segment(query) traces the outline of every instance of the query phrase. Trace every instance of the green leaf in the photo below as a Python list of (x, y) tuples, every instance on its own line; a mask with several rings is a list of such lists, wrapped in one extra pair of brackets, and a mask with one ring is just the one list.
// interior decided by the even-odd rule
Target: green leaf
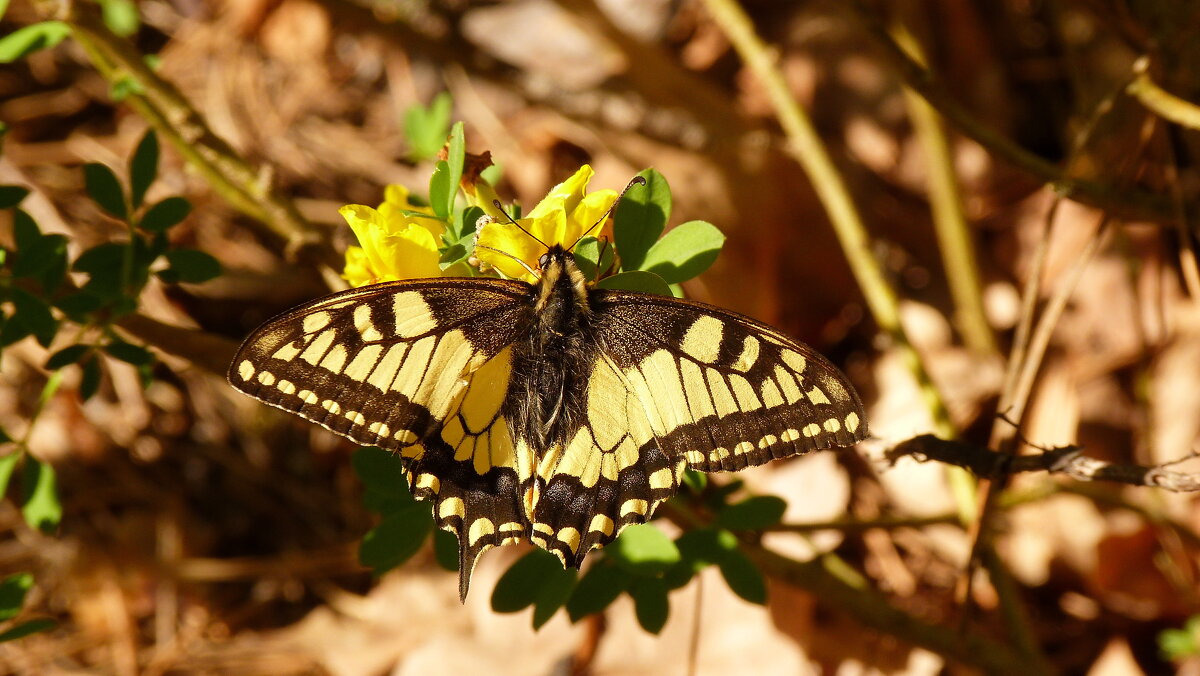
[(542, 549), (533, 549), (515, 562), (498, 580), (491, 596), (491, 606), (494, 612), (511, 613), (518, 612), (534, 604), (539, 594), (541, 585), (557, 571), (562, 571), (562, 565), (555, 556)]
[(34, 335), (38, 342), (44, 347), (49, 347), (58, 330), (58, 321), (54, 318), (49, 306), (45, 301), (19, 288), (11, 288), (11, 297), (15, 307), (15, 312), (11, 321), (18, 323)]
[(19, 250), (12, 268), (13, 277), (36, 279), (46, 293), (51, 293), (57, 289), (65, 277), (67, 266), (67, 239), (63, 234), (40, 235)]
[(736, 538), (727, 531), (708, 528), (698, 528), (686, 532), (676, 539), (675, 543), (681, 553), (682, 560), (666, 572), (663, 577), (665, 584), (671, 589), (682, 588), (698, 573), (706, 567), (725, 558), (729, 550), (736, 550), (737, 543)]
[(105, 165), (97, 163), (89, 163), (84, 165), (85, 184), (87, 192), (92, 199), (107, 212), (122, 220), (127, 220), (128, 213), (122, 188), (115, 174)]
[(32, 634), (47, 630), (56, 626), (56, 622), (52, 619), (46, 618), (40, 618), (27, 621), (19, 624), (7, 630), (0, 634), (0, 643), (16, 640)]
[(136, 5), (130, 0), (100, 0), (102, 20), (112, 32), (122, 37), (128, 37), (134, 35), (140, 26), (140, 22)]
[(538, 589), (535, 601), (532, 622), (534, 629), (538, 629), (551, 619), (557, 611), (565, 605), (574, 590), (578, 574), (575, 569), (563, 569), (559, 564), (552, 574), (542, 580)]
[(22, 609), (27, 592), (32, 588), (34, 581), (33, 573), (21, 572), (9, 576), (0, 581), (0, 621), (8, 620), (18, 615)]
[(627, 589), (632, 579), (629, 573), (606, 560), (591, 566), (579, 581), (566, 604), (568, 614), (572, 622), (577, 622), (585, 616), (603, 611)]
[(596, 284), (597, 288), (634, 291), (671, 297), (671, 291), (666, 282), (656, 274), (639, 270), (631, 270), (607, 277), (601, 280)]
[(601, 272), (608, 271), (614, 261), (614, 250), (611, 244), (590, 236), (584, 238), (578, 243), (573, 251), (576, 263), (586, 279), (592, 280), (599, 277), (598, 270)]
[(730, 589), (740, 597), (749, 602), (762, 605), (766, 603), (767, 593), (764, 577), (756, 565), (739, 550), (735, 549), (727, 553), (725, 557), (717, 563), (718, 567)]
[(420, 502), (387, 514), (378, 525), (364, 536), (359, 549), (359, 559), (362, 564), (373, 569), (373, 574), (377, 576), (402, 564), (418, 552), (434, 526), (429, 503)]
[(183, 221), (189, 214), (192, 208), (190, 202), (183, 197), (173, 196), (165, 199), (149, 207), (139, 223), (139, 227), (150, 232), (163, 232)]
[(15, 185), (0, 185), (0, 209), (8, 209), (18, 206), (23, 199), (30, 193), (29, 189), (23, 186)]
[(99, 360), (93, 357), (82, 363), (82, 372), (79, 390), (79, 395), (82, 401), (87, 401), (98, 391), (101, 375)]
[(678, 283), (694, 278), (709, 268), (716, 259), (725, 241), (725, 236), (713, 225), (705, 221), (689, 221), (674, 228), (652, 246), (646, 255), (641, 268), (657, 274), (669, 283)]
[(737, 551), (737, 537), (728, 531), (711, 528), (697, 528), (684, 532), (675, 542), (681, 553), (682, 557), (693, 562), (716, 563), (722, 560), (732, 551)]
[(684, 471), (683, 482), (694, 494), (700, 494), (704, 492), (708, 482), (707, 474), (694, 470), (689, 469)]
[(23, 250), (27, 250), (31, 247), (35, 246), (42, 236), (40, 229), (37, 224), (29, 214), (21, 209), (16, 209), (14, 213), (13, 229), (14, 235), (14, 242), (18, 253)]
[(134, 95), (141, 95), (145, 93), (145, 89), (141, 82), (131, 75), (126, 74), (113, 81), (110, 87), (110, 96), (114, 102), (120, 102)]
[(404, 134), (409, 146), (410, 157), (415, 160), (425, 160), (436, 156), (445, 143), (448, 131), (452, 104), (451, 96), (445, 91), (435, 97), (428, 108), (419, 105), (411, 107), (404, 114)]
[(443, 242), (448, 245), (453, 245), (459, 242), (471, 242), (470, 238), (476, 233), (478, 219), (486, 214), (480, 207), (471, 205), (457, 211), (450, 227), (446, 229), (443, 235)]
[(66, 23), (59, 21), (45, 21), (20, 28), (5, 36), (0, 38), (0, 63), (10, 63), (37, 51), (54, 47), (70, 34), (70, 29)]
[(0, 457), (0, 499), (2, 499), (7, 492), (8, 487), (17, 465), (23, 454), (18, 451), (14, 450), (5, 455)]
[(439, 528), (434, 530), (433, 545), (435, 558), (438, 564), (444, 569), (451, 572), (457, 572), (459, 567), (459, 553), (458, 540), (455, 534)]
[(778, 524), (782, 517), (787, 505), (786, 501), (776, 496), (754, 496), (740, 502), (725, 507), (718, 512), (715, 521), (715, 525), (733, 530), (760, 530)]
[(444, 220), (448, 219), (450, 212), (446, 206), (452, 197), (452, 187), (450, 181), (450, 171), (447, 161), (438, 161), (431, 177), (429, 192), (431, 206), (438, 217)]
[(480, 172), (479, 177), (492, 186), (496, 186), (503, 177), (504, 171), (502, 165), (495, 161)]
[(57, 528), (62, 516), (62, 506), (57, 494), (55, 469), (49, 464), (40, 462), (28, 455), (23, 469), (22, 486), (27, 496), (21, 509), (27, 524), (44, 532), (50, 532)]
[(680, 552), (674, 543), (656, 527), (650, 524), (640, 524), (628, 527), (610, 544), (606, 550), (613, 561), (628, 571), (637, 575), (650, 576), (659, 574), (680, 560)]
[(74, 321), (81, 323), (86, 320), (86, 315), (102, 307), (103, 301), (94, 294), (82, 290), (63, 297), (53, 302), (56, 307)]
[(719, 511), (723, 509), (728, 500), (728, 497), (740, 491), (744, 486), (744, 481), (737, 479), (733, 479), (724, 484), (719, 484), (715, 482), (710, 482), (710, 486), (704, 497), (705, 503), (714, 511)]
[[(0, 347), (6, 347), (24, 338), (32, 333), (23, 323), (10, 319), (0, 326)], [(4, 315), (0, 312), (0, 319)]]
[(462, 263), (468, 260), (472, 252), (472, 247), (474, 236), (473, 232), (462, 237), (456, 242), (446, 247), (442, 252), (439, 258), (439, 267), (444, 271), (457, 264)]
[(465, 153), (464, 126), (462, 121), (455, 122), (451, 130), (447, 156), (447, 163), (449, 172), (448, 181), (449, 191), (445, 208), (445, 215), (454, 213), (455, 203), (464, 167)]
[(45, 368), (49, 370), (55, 370), (77, 362), (91, 349), (91, 345), (77, 344), (61, 349), (49, 357), (45, 364)]
[(159, 146), (154, 128), (150, 128), (144, 134), (130, 160), (129, 168), (131, 188), (131, 203), (134, 209), (138, 209), (142, 204), (146, 192), (157, 176), (159, 160)]
[(672, 200), (670, 188), (665, 178), (657, 170), (650, 168), (637, 174), (646, 180), (646, 185), (632, 185), (621, 200), (614, 217), (613, 229), (616, 245), (622, 260), (623, 270), (647, 269), (643, 264), (646, 254), (664, 230), (672, 209)]
[(86, 291), (103, 300), (111, 300), (121, 295), (124, 288), (123, 272), (125, 267), (126, 256), (132, 256), (129, 245), (116, 242), (106, 242), (95, 246), (83, 252), (77, 257), (72, 266), (75, 271), (87, 273), (90, 279), (85, 286)]
[(369, 509), (386, 515), (410, 507), (415, 501), (409, 490), (408, 480), (401, 456), (377, 447), (362, 447), (352, 455), (352, 466), (366, 489), (363, 498), (364, 505)]
[(641, 578), (635, 581), (629, 592), (634, 599), (636, 615), (640, 625), (649, 633), (658, 634), (662, 629), (669, 615), (669, 602), (666, 585), (660, 580), (652, 578)]
[(8, 8), (9, 0), (0, 0), (0, 18), (3, 18)]
[(1195, 656), (1200, 655), (1200, 615), (1194, 615), (1186, 621), (1183, 628), (1177, 629), (1167, 629), (1158, 634), (1158, 643), (1160, 650), (1167, 659), (1174, 660), (1181, 660)]
[(205, 252), (189, 249), (177, 249), (166, 252), (165, 257), (170, 265), (169, 271), (173, 273), (174, 281), (190, 283), (201, 283), (213, 279), (221, 274), (221, 266), (215, 258)]
[(137, 366), (151, 364), (154, 360), (154, 355), (149, 351), (143, 347), (115, 339), (102, 347), (104, 351), (111, 356), (121, 361)]

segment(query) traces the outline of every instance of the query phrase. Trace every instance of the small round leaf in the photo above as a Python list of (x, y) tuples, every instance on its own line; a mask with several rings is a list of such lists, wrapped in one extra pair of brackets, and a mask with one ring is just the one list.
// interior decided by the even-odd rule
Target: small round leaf
[(128, 214), (122, 188), (115, 174), (105, 165), (97, 163), (89, 163), (84, 165), (85, 184), (89, 196), (101, 207), (112, 215), (122, 220), (126, 219)]
[(716, 525), (733, 530), (760, 530), (778, 524), (782, 517), (787, 506), (786, 501), (776, 496), (754, 496), (737, 503), (726, 506), (718, 513), (715, 521)]
[(191, 203), (183, 197), (175, 196), (164, 199), (148, 208), (139, 225), (142, 229), (152, 232), (162, 232), (182, 222), (189, 214), (191, 210)]
[(562, 565), (556, 557), (542, 549), (534, 549), (518, 560), (502, 575), (493, 591), (490, 604), (495, 612), (506, 613), (518, 612), (534, 604), (545, 580), (556, 573), (562, 571)]
[(608, 546), (607, 550), (612, 560), (626, 570), (637, 575), (646, 576), (657, 575), (679, 561), (681, 557), (680, 553), (674, 542), (653, 525), (647, 524), (640, 524), (626, 528), (614, 542)]

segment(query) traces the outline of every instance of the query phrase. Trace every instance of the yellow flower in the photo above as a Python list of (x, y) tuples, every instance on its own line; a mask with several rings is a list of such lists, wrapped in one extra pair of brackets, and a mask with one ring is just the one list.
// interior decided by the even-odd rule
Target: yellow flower
[(437, 217), (431, 207), (415, 205), (409, 199), (410, 192), (408, 188), (402, 185), (395, 184), (386, 186), (384, 195), (385, 199), (384, 203), (379, 206), (378, 210), (386, 216), (391, 216), (403, 210), (425, 214), (431, 217)]
[(520, 227), (510, 222), (494, 222), (486, 224), (479, 233), (475, 255), (477, 259), (499, 270), (507, 276), (532, 282), (536, 279), (521, 264), (509, 257), (488, 249), (500, 250), (518, 258), (531, 268), (537, 269), (539, 257), (546, 251), (543, 245), (523, 232), (522, 228), (548, 246), (559, 245), (569, 247), (605, 214), (619, 196), (614, 190), (601, 190), (587, 194), (586, 187), (595, 171), (588, 165), (583, 165), (574, 175), (554, 188), (524, 217), (518, 220)]
[[(377, 209), (362, 205), (347, 205), (338, 210), (355, 233), (361, 247), (348, 246), (343, 277), (356, 287), (374, 283), (404, 279), (441, 276), (439, 248), (445, 224), (432, 216), (432, 210), (411, 204), (408, 200), (408, 190), (402, 186), (389, 186), (385, 193), (385, 202)], [(430, 217), (405, 214), (404, 211), (429, 213)]]

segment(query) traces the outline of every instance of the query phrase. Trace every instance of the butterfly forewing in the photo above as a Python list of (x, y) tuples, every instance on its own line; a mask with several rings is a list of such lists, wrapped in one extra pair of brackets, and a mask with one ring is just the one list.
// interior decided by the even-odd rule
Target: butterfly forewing
[(684, 459), (690, 467), (701, 471), (736, 470), (808, 451), (853, 445), (866, 436), (865, 412), (853, 388), (833, 365), (809, 348), (752, 319), (703, 304), (656, 296), (613, 291), (596, 293), (602, 348), (618, 367), (625, 382), (644, 405), (656, 445), (671, 457)]
[(415, 496), (432, 500), (438, 525), (457, 534), (461, 542), (462, 595), (476, 559), (486, 548), (525, 536), (528, 526), (517, 500), (514, 445), (500, 410), (511, 379), (511, 343), (529, 321), (528, 286), (513, 281), (459, 280), (419, 280), (372, 286), (335, 295), (307, 305), (265, 323), (243, 343), (230, 369), (229, 380), (236, 388), (267, 403), (302, 416), (359, 443), (398, 451), (405, 458)]

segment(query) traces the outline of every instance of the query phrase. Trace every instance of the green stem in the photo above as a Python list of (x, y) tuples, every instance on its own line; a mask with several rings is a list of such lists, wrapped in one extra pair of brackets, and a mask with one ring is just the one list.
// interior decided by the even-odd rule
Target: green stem
[(1135, 77), (1126, 89), (1127, 93), (1137, 99), (1144, 106), (1165, 119), (1196, 130), (1200, 130), (1200, 106), (1174, 95), (1158, 86), (1149, 76), (1149, 57), (1143, 56), (1134, 63), (1133, 70)]
[[(832, 161), (807, 114), (793, 97), (775, 62), (775, 53), (758, 36), (750, 19), (735, 0), (705, 0), (705, 4), (742, 59), (763, 85), (788, 139), (788, 151), (804, 168), (829, 217), (847, 260), (876, 322), (889, 337), (916, 381), (922, 398), (930, 413), (935, 431), (941, 437), (952, 438), (958, 434), (942, 399), (929, 376), (919, 355), (908, 339), (901, 322), (898, 299), (871, 251), (869, 236), (842, 177)], [(948, 479), (964, 524), (975, 518), (976, 509), (973, 478), (961, 468), (948, 468)]]
[(1170, 200), (1163, 196), (1078, 178), (1059, 166), (1023, 148), (980, 120), (957, 100), (938, 80), (933, 73), (908, 56), (889, 34), (887, 29), (862, 0), (848, 0), (840, 4), (872, 38), (888, 66), (911, 88), (937, 109), (943, 118), (960, 132), (983, 146), (996, 156), (1039, 179), (1053, 184), (1056, 191), (1069, 199), (1107, 210), (1115, 216), (1169, 222), (1175, 217)]
[(1033, 664), (1006, 645), (970, 631), (962, 632), (928, 623), (893, 606), (886, 597), (873, 590), (858, 588), (848, 583), (827, 569), (823, 558), (800, 562), (761, 547), (743, 543), (742, 549), (766, 574), (805, 590), (831, 608), (851, 616), (864, 625), (937, 653), (950, 660), (994, 674), (1024, 674), (1031, 676), (1048, 673), (1040, 664)]
[[(955, 322), (967, 346), (980, 354), (997, 355), (998, 351), (993, 332), (987, 321), (982, 302), (982, 291), (974, 245), (963, 209), (960, 187), (955, 171), (952, 149), (937, 111), (923, 98), (909, 87), (905, 87), (904, 94), (916, 135), (926, 155), (929, 177), (929, 196), (932, 215), (948, 285), (955, 305)], [(895, 23), (892, 31), (901, 47), (916, 61), (925, 63), (920, 44), (902, 23)]]
[(202, 116), (178, 90), (152, 70), (132, 45), (111, 32), (95, 14), (94, 8), (86, 3), (70, 3), (64, 8), (60, 2), (41, 3), (61, 15), (71, 28), (73, 36), (96, 68), (110, 83), (131, 80), (138, 86), (124, 101), (152, 125), (209, 183), (229, 204), (261, 224), (269, 235), (284, 240), (291, 259), (310, 258), (337, 267), (339, 263), (320, 230), (304, 219), (293, 202), (276, 191), (262, 172), (249, 164), (211, 130)]

